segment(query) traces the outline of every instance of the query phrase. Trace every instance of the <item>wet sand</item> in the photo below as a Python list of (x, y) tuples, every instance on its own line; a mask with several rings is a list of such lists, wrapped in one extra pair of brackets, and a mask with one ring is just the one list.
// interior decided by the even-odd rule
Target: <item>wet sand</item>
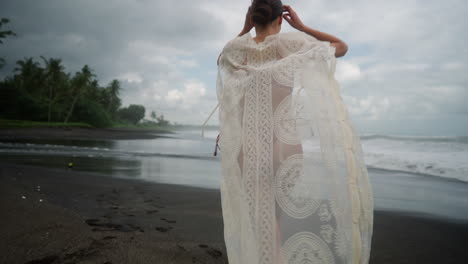
[[(0, 263), (227, 263), (223, 234), (223, 225), (219, 190), (176, 185), (151, 183), (138, 180), (112, 178), (104, 175), (4, 163), (0, 163), (0, 209), (2, 213), (0, 223)], [(468, 256), (466, 249), (468, 233), (468, 223), (413, 214), (390, 211), (376, 211), (371, 257), (371, 263), (465, 263)]]

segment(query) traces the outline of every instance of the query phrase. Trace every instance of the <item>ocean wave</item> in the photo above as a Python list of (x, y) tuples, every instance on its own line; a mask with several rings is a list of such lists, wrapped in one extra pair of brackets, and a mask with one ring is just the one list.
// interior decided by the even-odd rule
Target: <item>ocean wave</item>
[(395, 157), (388, 156), (380, 154), (365, 153), (365, 161), (368, 168), (388, 170), (389, 171), (401, 172), (438, 177), (448, 179), (457, 180), (465, 182), (468, 182), (468, 167), (464, 166), (452, 167), (444, 166), (445, 164), (432, 161), (411, 161)]
[(420, 136), (390, 135), (370, 134), (361, 136), (362, 147), (365, 157), (366, 164), (371, 167), (404, 172), (423, 174), (440, 177), (455, 179), (468, 182), (468, 165), (466, 161), (468, 160), (468, 136)]
[(378, 139), (383, 139), (397, 141), (402, 141), (423, 142), (440, 142), (457, 143), (468, 144), (468, 136), (422, 136), (400, 135), (393, 135), (373, 134), (366, 134), (359, 137), (363, 141)]

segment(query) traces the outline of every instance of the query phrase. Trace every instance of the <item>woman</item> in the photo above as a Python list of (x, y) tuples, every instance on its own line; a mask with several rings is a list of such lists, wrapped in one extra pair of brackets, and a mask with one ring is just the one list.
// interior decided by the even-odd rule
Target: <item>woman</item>
[[(345, 56), (348, 46), (338, 38), (305, 26), (291, 7), (282, 4), (280, 0), (254, 0), (247, 13), (244, 26), (239, 36), (227, 43), (218, 59), (217, 95), (219, 102), (220, 139), (222, 172), (221, 191), (225, 239), (229, 263), (234, 264), (352, 263), (357, 264), (368, 263), (373, 223), (373, 199), (359, 139), (349, 119), (334, 76), (336, 57)], [(279, 33), (284, 19), (298, 32)], [(252, 37), (249, 31), (255, 26), (256, 36)]]

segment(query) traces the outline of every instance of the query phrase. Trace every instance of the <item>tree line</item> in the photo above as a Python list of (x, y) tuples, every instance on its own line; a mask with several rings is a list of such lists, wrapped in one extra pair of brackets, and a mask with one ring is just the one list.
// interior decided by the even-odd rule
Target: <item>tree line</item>
[(31, 57), (18, 60), (12, 76), (7, 76), (0, 84), (1, 99), (0, 104), (0, 113), (3, 118), (35, 121), (62, 122), (66, 124), (70, 122), (83, 122), (98, 127), (110, 126), (115, 122), (126, 122), (136, 124), (145, 116), (145, 108), (141, 105), (132, 105), (121, 109), (121, 99), (118, 95), (122, 89), (120, 82), (114, 79), (105, 86), (101, 86), (92, 70), (88, 65), (84, 65), (81, 70), (73, 74), (65, 72), (65, 68), (60, 58), (46, 58), (41, 55), (42, 65)]
[[(118, 80), (114, 79), (104, 86), (100, 85), (96, 76), (88, 65), (84, 65), (78, 72), (72, 73), (67, 72), (60, 58), (47, 58), (40, 56), (40, 63), (31, 57), (18, 60), (12, 74), (0, 82), (0, 117), (6, 119), (54, 122), (62, 122), (66, 124), (70, 122), (82, 122), (97, 127), (103, 127), (110, 126), (114, 123), (126, 123), (137, 124), (145, 115), (145, 108), (141, 105), (132, 105), (122, 108), (120, 94), (122, 89), (121, 84)], [(16, 35), (13, 31), (1, 31), (1, 27), (10, 21), (1, 18), (0, 23), (0, 44), (4, 44), (1, 39)], [(152, 122), (156, 124), (163, 123), (167, 125), (168, 123), (162, 116), (158, 117), (152, 112), (152, 117), (159, 122)], [(0, 68), (4, 63), (4, 59), (0, 60)]]

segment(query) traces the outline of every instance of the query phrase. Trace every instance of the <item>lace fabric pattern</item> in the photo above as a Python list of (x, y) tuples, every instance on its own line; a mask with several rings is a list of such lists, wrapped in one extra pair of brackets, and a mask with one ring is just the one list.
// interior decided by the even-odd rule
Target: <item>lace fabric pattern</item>
[(320, 263), (366, 264), (369, 260), (373, 221), (373, 199), (359, 138), (348, 116), (346, 107), (340, 95), (339, 85), (334, 77), (336, 61), (334, 54), (335, 48), (328, 42), (320, 41), (302, 32), (290, 32), (267, 36), (263, 42), (257, 44), (249, 33), (238, 37), (226, 43), (219, 60), (217, 83), (217, 95), (219, 102), (219, 115), (222, 177), (221, 188), (224, 234), (229, 264), (275, 264)]

